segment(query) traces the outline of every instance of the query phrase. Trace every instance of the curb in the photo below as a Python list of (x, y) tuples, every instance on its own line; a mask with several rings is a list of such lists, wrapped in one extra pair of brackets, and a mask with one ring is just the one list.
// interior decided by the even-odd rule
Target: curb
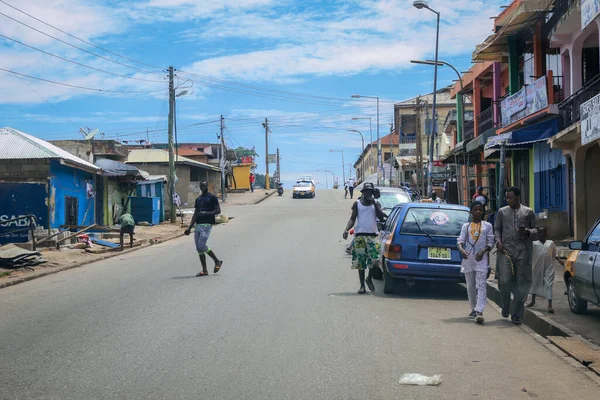
[[(526, 329), (530, 329), (535, 334), (539, 335), (546, 341), (550, 343), (546, 337), (553, 336), (572, 337), (592, 349), (596, 349), (597, 347), (570, 329), (554, 321), (547, 317), (542, 313), (538, 311), (526, 307), (523, 319), (523, 324)], [(487, 281), (487, 298), (501, 308), (502, 306), (502, 297), (496, 284)], [(577, 366), (583, 368), (596, 376), (599, 376), (595, 369), (590, 369), (566, 354), (566, 350), (552, 344), (551, 345), (560, 350), (563, 355), (574, 361)]]
[(132, 252), (147, 248), (155, 244), (161, 243), (175, 239), (184, 236), (183, 232), (166, 238), (158, 242), (152, 244), (148, 242), (137, 247), (126, 249), (120, 252), (108, 253), (94, 260), (83, 261), (75, 264), (62, 267), (57, 267), (51, 270), (47, 270), (39, 273), (12, 280), (7, 282), (0, 282), (0, 289), (16, 285), (39, 278), (71, 269), (78, 268), (93, 263)]
[(263, 197), (257, 201), (253, 203), (255, 205), (260, 203), (264, 201), (268, 198), (272, 196), (272, 195), (276, 193), (276, 191), (274, 191), (270, 193), (265, 195), (265, 197)]

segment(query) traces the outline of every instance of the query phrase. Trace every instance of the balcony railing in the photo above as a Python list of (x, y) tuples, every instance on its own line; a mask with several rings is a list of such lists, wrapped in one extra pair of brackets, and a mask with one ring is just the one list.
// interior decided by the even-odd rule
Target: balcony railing
[(480, 135), (486, 131), (494, 127), (493, 112), (493, 107), (490, 107), (478, 115), (478, 135)]
[(409, 144), (415, 144), (416, 142), (416, 138), (402, 138), (400, 141), (400, 145)]
[(564, 129), (580, 121), (581, 116), (580, 113), (580, 106), (584, 103), (600, 93), (600, 74), (599, 74), (583, 87), (568, 98), (559, 104), (559, 112), (561, 125), (561, 129)]
[(463, 141), (468, 140), (474, 138), (474, 127), (475, 129), (474, 121), (475, 123), (474, 118), (470, 120), (465, 122), (464, 127), (464, 134)]

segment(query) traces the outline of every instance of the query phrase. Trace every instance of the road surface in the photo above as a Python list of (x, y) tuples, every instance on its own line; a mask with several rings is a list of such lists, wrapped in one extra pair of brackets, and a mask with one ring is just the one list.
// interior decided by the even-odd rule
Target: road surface
[[(464, 290), (459, 285), (383, 296), (380, 281), (374, 294), (358, 295), (358, 274), (350, 269), (341, 236), (352, 201), (343, 199), (340, 191), (318, 191), (316, 199), (292, 200), (289, 192), (283, 197), (274, 196), (256, 206), (226, 206), (227, 214), (235, 217), (228, 225), (215, 227), (209, 245), (226, 261), (219, 274), (196, 278), (199, 265), (190, 236), (80, 268), (0, 290), (0, 399), (403, 399), (526, 399), (597, 399), (598, 387), (592, 380), (541, 345), (521, 329), (505, 321), (491, 306), (486, 309), (487, 324), (483, 327), (465, 319), (469, 311)], [(443, 374), (443, 383), (437, 387), (406, 387), (397, 383), (403, 373)]]

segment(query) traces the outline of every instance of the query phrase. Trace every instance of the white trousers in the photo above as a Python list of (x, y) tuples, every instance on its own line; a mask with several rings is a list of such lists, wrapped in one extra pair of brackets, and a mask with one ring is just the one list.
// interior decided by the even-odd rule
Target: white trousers
[(468, 298), (470, 303), (471, 309), (477, 312), (483, 312), (486, 303), (487, 289), (486, 283), (487, 277), (487, 272), (474, 271), (472, 272), (466, 272), (465, 277), (467, 286)]

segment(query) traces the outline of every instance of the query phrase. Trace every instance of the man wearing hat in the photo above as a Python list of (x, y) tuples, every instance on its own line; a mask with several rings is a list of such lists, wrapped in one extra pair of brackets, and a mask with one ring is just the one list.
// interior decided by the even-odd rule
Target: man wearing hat
[[(380, 245), (378, 241), (377, 217), (382, 221), (388, 218), (374, 198), (375, 189), (372, 183), (366, 182), (361, 191), (362, 195), (353, 205), (351, 209), (352, 213), (342, 237), (347, 240), (350, 229), (354, 228), (355, 239), (352, 248), (352, 269), (358, 269), (359, 273), (360, 287), (358, 293), (362, 294), (366, 293), (365, 282), (371, 291), (374, 291), (374, 285), (372, 279), (372, 268), (378, 266), (380, 255)], [(365, 279), (365, 270), (369, 268), (369, 276)]]

